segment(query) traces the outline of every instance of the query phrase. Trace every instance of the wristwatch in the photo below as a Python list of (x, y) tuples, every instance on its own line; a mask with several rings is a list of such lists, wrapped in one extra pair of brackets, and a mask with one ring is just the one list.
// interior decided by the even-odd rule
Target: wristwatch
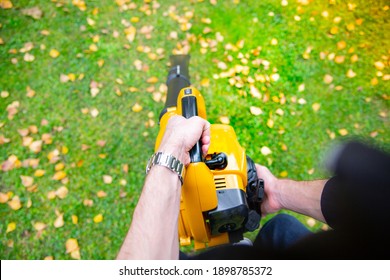
[(185, 168), (183, 163), (175, 157), (169, 154), (166, 154), (162, 152), (158, 152), (154, 154), (153, 154), (151, 158), (150, 158), (146, 167), (146, 174), (148, 174), (152, 167), (156, 165), (159, 165), (164, 166), (177, 174), (181, 182), (182, 185), (185, 172)]

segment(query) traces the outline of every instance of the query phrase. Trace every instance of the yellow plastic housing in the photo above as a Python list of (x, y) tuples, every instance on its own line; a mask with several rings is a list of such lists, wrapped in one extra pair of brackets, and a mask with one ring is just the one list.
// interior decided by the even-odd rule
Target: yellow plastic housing
[[(224, 152), (228, 158), (228, 166), (222, 170), (210, 170), (204, 162), (190, 163), (186, 168), (186, 173), (182, 189), (178, 229), (180, 245), (185, 246), (190, 245), (192, 240), (194, 240), (194, 246), (196, 250), (217, 245), (224, 244), (229, 242), (228, 234), (224, 233), (212, 236), (210, 230), (206, 215), (207, 212), (216, 208), (218, 204), (217, 196), (216, 179), (218, 182), (218, 190), (232, 188), (237, 188), (245, 191), (245, 187), (247, 183), (247, 165), (245, 151), (238, 142), (233, 128), (229, 125), (217, 124), (213, 124), (210, 128), (211, 136), (210, 146), (208, 154)], [(184, 94), (185, 90), (190, 88), (183, 88), (178, 97), (177, 107), (170, 107), (160, 120), (160, 130), (156, 140), (155, 151), (159, 146), (167, 125), (169, 118), (175, 115), (182, 115), (181, 100), (184, 96), (189, 96), (188, 93)], [(192, 95), (196, 97), (197, 107), (199, 116), (206, 119), (206, 111), (203, 97), (197, 89), (190, 87)]]

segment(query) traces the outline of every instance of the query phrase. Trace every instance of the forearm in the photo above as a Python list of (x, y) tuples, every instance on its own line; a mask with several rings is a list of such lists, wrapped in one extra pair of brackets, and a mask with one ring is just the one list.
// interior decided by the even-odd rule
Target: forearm
[(306, 215), (314, 218), (320, 221), (325, 222), (325, 220), (321, 210), (321, 197), (322, 193), (326, 180), (301, 181), (297, 181), (286, 179), (280, 179), (277, 184), (276, 193), (277, 196), (282, 208)]
[(178, 216), (180, 204), (180, 193), (181, 185), (177, 175), (163, 166), (155, 166), (151, 170), (146, 179), (141, 196), (134, 213), (130, 229), (116, 259), (178, 259), (179, 254), (178, 235)]

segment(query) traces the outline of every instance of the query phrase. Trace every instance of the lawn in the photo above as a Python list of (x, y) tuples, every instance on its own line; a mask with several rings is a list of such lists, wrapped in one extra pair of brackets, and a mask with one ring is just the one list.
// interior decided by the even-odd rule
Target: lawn
[[(206, 102), (208, 119), (211, 123), (229, 123), (235, 130), (239, 141), (253, 160), (267, 166), (276, 176), (304, 180), (325, 178), (329, 175), (323, 164), (327, 152), (336, 143), (352, 137), (358, 137), (389, 149), (389, 63), (390, 59), (389, 6), (386, 0), (314, 1), (231, 0), (153, 1), (108, 0), (94, 1), (70, 0), (0, 0), (0, 259), (114, 259), (129, 227), (133, 211), (142, 188), (146, 163), (153, 151), (158, 129), (158, 116), (164, 105), (169, 54), (187, 53), (191, 55), (190, 68), (191, 83), (202, 92)], [(294, 214), (313, 231), (328, 230), (326, 225), (302, 215)], [(165, 213), (155, 213), (163, 218)]]

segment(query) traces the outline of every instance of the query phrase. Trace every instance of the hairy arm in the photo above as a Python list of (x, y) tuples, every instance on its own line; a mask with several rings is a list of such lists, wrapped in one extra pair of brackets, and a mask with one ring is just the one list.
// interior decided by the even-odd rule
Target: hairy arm
[(277, 179), (265, 166), (257, 165), (256, 164), (258, 176), (264, 179), (265, 183), (265, 198), (262, 204), (262, 213), (266, 214), (269, 213), (273, 213), (282, 209), (290, 210), (298, 213), (312, 217), (322, 222), (326, 222), (321, 209), (321, 197), (323, 189), (327, 180), (298, 181), (287, 179)]
[[(132, 223), (126, 237), (118, 254), (116, 259), (178, 259), (179, 255), (178, 230), (178, 218), (180, 207), (181, 183), (177, 175), (166, 167), (162, 166), (154, 166), (150, 171), (145, 181), (141, 195), (133, 215)], [(182, 162), (187, 165), (190, 160), (188, 152), (200, 138), (202, 141), (202, 152), (206, 154), (210, 143), (210, 124), (206, 121), (198, 117), (193, 117), (188, 119), (179, 116), (170, 118), (158, 151), (173, 155)]]

